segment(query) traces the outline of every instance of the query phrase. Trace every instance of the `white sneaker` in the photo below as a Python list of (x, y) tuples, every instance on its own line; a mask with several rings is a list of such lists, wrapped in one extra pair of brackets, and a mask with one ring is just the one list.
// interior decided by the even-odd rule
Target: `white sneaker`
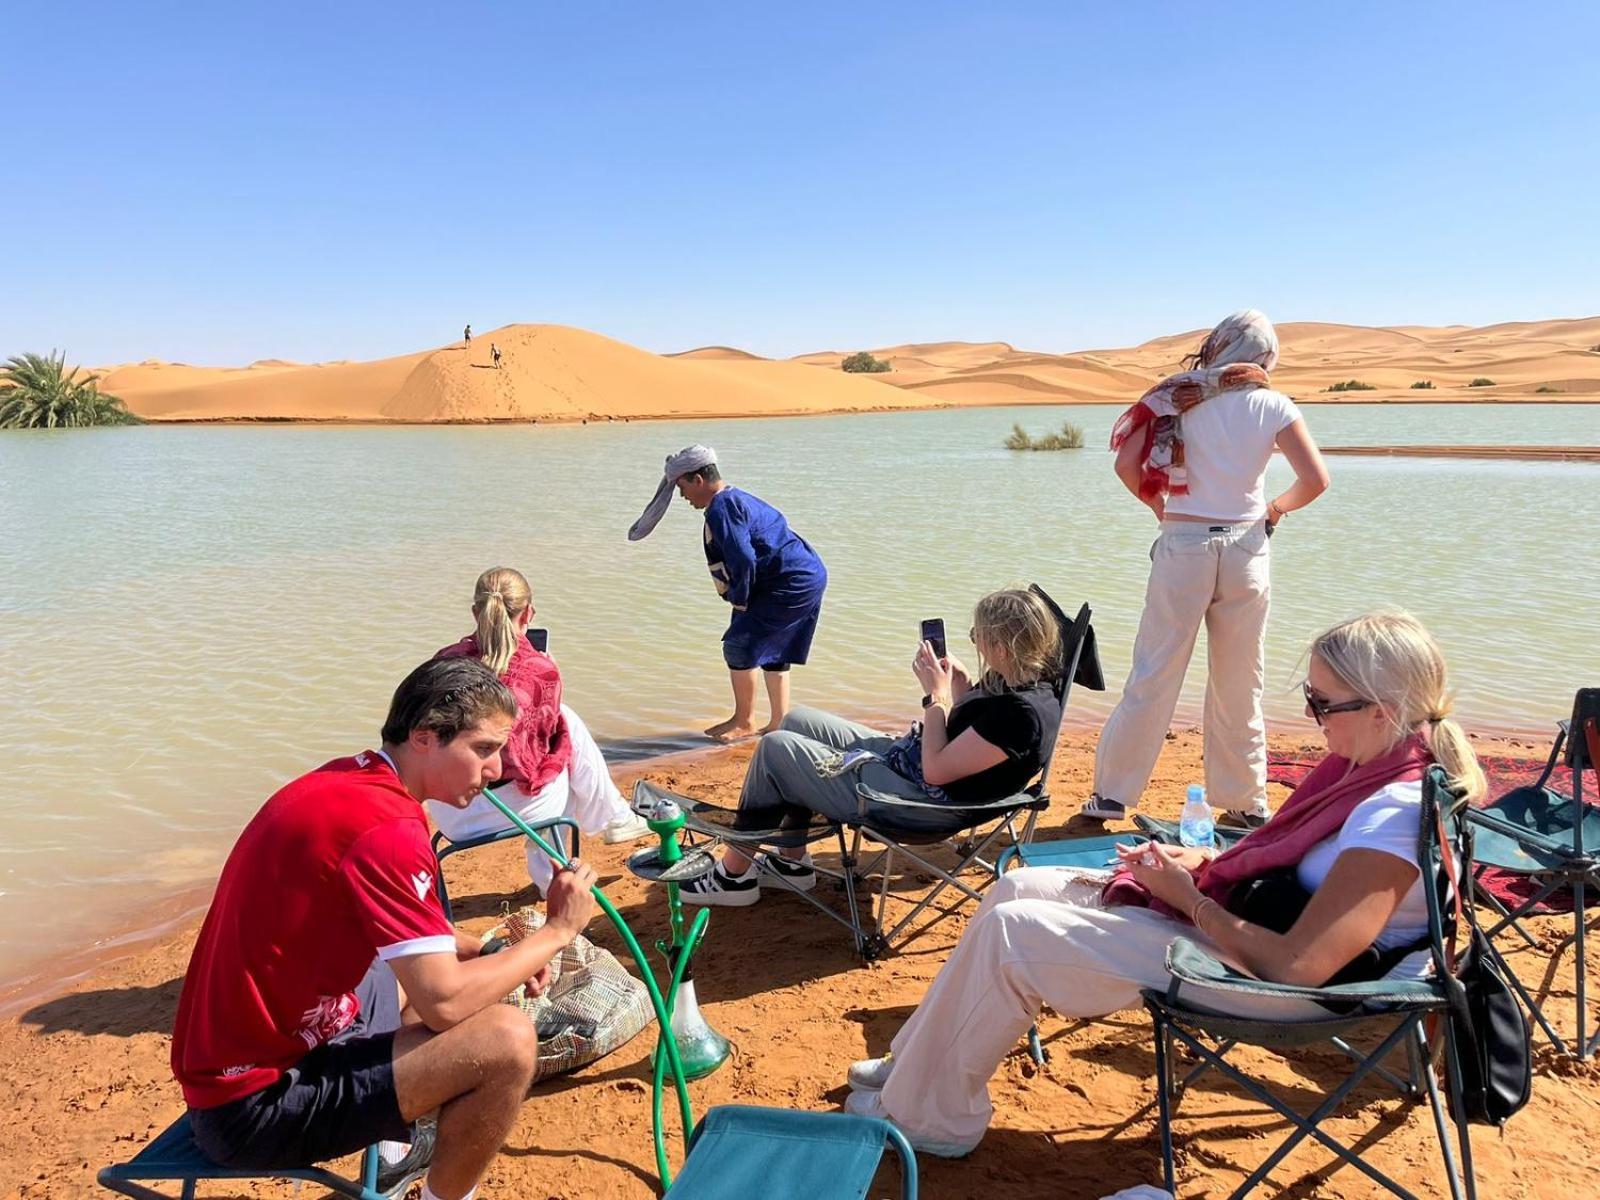
[(601, 838), (604, 844), (617, 844), (632, 841), (648, 835), (652, 832), (643, 816), (631, 812), (607, 824), (601, 832)]
[(893, 1066), (892, 1057), (887, 1054), (883, 1057), (856, 1061), (848, 1068), (847, 1079), (852, 1090), (876, 1092), (881, 1090), (886, 1084)]
[(741, 875), (736, 876), (727, 872), (720, 861), (710, 873), (679, 885), (679, 895), (683, 903), (692, 905), (745, 907), (757, 903), (760, 898), (760, 872), (753, 864)]
[[(843, 1106), (845, 1111), (856, 1115), (888, 1121), (899, 1126), (892, 1116), (884, 1109), (880, 1091), (852, 1091), (845, 1100)], [(900, 1127), (915, 1151), (945, 1158), (961, 1158), (971, 1153), (979, 1142), (965, 1143), (943, 1142), (920, 1137)]]

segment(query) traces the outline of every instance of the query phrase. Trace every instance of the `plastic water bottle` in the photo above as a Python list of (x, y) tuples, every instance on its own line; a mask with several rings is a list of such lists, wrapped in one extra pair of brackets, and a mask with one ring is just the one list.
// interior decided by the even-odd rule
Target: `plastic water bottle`
[(1206, 802), (1204, 787), (1198, 784), (1191, 784), (1188, 789), (1186, 802), (1181, 814), (1179, 835), (1182, 845), (1189, 847), (1209, 848), (1215, 844), (1214, 825), (1212, 810)]

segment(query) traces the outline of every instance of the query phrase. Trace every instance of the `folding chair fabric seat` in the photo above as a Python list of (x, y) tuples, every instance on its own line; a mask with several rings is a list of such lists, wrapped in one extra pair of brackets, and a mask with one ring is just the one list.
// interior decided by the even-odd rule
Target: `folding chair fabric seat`
[(751, 1106), (728, 1105), (711, 1108), (694, 1132), (683, 1168), (666, 1194), (668, 1200), (821, 1200), (859, 1200), (866, 1196), (887, 1145), (895, 1147), (901, 1160), (903, 1200), (915, 1200), (918, 1188), (915, 1156), (902, 1134), (890, 1122), (843, 1113), (820, 1113)]
[[(144, 1185), (150, 1183), (181, 1183), (184, 1200), (194, 1198), (198, 1181), (206, 1180), (282, 1179), (308, 1181), (358, 1200), (383, 1200), (382, 1194), (360, 1180), (351, 1180), (319, 1167), (271, 1170), (223, 1167), (207, 1159), (195, 1142), (187, 1111), (129, 1161), (103, 1168), (96, 1177), (102, 1187), (139, 1200), (170, 1200), (163, 1193)], [(377, 1170), (377, 1147), (369, 1147), (362, 1159), (362, 1180), (375, 1180)]]

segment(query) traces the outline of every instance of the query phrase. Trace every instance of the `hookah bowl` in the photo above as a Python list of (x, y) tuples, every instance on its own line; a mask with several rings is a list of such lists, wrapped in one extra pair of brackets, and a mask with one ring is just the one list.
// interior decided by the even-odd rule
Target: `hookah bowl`
[(665, 1001), (671, 1013), (671, 1029), (686, 1080), (696, 1080), (714, 1072), (730, 1055), (729, 1042), (709, 1025), (699, 1007), (689, 960), (698, 944), (688, 944), (678, 884), (709, 874), (716, 861), (703, 847), (684, 850), (678, 838), (686, 822), (679, 804), (667, 797), (661, 797), (643, 811), (650, 829), (658, 836), (659, 845), (636, 852), (628, 860), (629, 871), (648, 882), (667, 885), (671, 941), (656, 943), (667, 959), (672, 979)]

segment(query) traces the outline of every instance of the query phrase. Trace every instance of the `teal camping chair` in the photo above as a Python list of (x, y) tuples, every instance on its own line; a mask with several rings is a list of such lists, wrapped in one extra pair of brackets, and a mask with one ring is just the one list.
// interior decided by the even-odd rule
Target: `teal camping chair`
[(735, 1105), (713, 1107), (694, 1131), (685, 1163), (666, 1195), (667, 1200), (818, 1200), (864, 1200), (887, 1145), (895, 1148), (901, 1164), (902, 1200), (916, 1200), (918, 1182), (915, 1155), (904, 1135), (888, 1121), (842, 1113), (820, 1113)]
[[(379, 1161), (375, 1145), (364, 1152), (359, 1179), (352, 1180), (316, 1166), (268, 1171), (221, 1167), (206, 1158), (195, 1143), (186, 1112), (128, 1162), (103, 1168), (96, 1177), (101, 1187), (138, 1200), (171, 1200), (165, 1194), (145, 1185), (152, 1183), (181, 1183), (181, 1200), (195, 1200), (199, 1180), (281, 1179), (312, 1182), (337, 1194), (361, 1200), (385, 1200), (385, 1194), (376, 1190)], [(394, 1187), (387, 1195), (401, 1195), (413, 1180), (421, 1177), (421, 1170)]]
[[(1475, 858), (1478, 869), (1491, 868), (1529, 880), (1535, 886), (1531, 896), (1511, 908), (1479, 883), (1477, 896), (1500, 915), (1500, 921), (1485, 931), (1491, 940), (1509, 928), (1515, 930), (1530, 946), (1538, 946), (1521, 921), (1553, 896), (1567, 891), (1572, 899), (1573, 929), (1568, 943), (1572, 946), (1575, 981), (1576, 1032), (1571, 1043), (1560, 1037), (1542, 1010), (1543, 1005), (1512, 972), (1508, 980), (1558, 1052), (1587, 1060), (1600, 1046), (1600, 1030), (1586, 1037), (1588, 1006), (1585, 942), (1593, 908), (1590, 893), (1600, 893), (1600, 808), (1584, 802), (1583, 777), (1585, 770), (1600, 770), (1600, 687), (1577, 691), (1570, 722), (1561, 722), (1547, 764), (1536, 783), (1509, 792), (1469, 815), (1476, 828)], [(1562, 757), (1571, 773), (1572, 796), (1565, 796), (1550, 786), (1551, 776)]]

